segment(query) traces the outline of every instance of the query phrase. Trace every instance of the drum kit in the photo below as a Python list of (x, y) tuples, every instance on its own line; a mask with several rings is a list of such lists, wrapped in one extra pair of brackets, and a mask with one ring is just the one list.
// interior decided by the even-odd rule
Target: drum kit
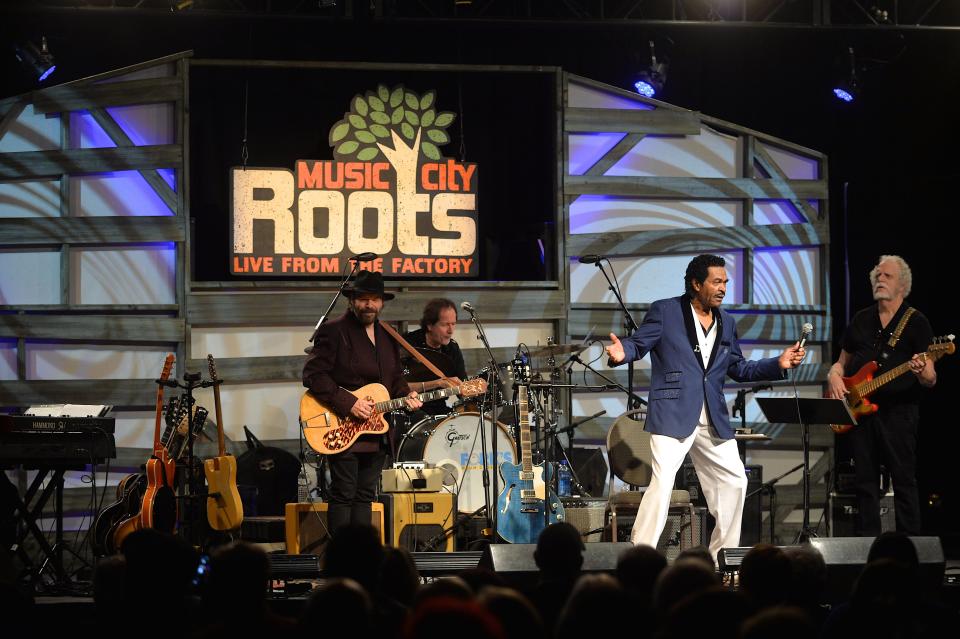
[[(444, 490), (456, 493), (459, 513), (476, 515), (486, 507), (484, 469), (492, 476), (503, 462), (519, 463), (516, 428), (517, 386), (528, 385), (529, 418), (533, 433), (532, 442), (535, 459), (555, 463), (567, 453), (555, 438), (558, 422), (563, 413), (559, 393), (560, 389), (569, 386), (561, 384), (564, 364), (558, 364), (557, 356), (565, 354), (576, 355), (587, 348), (587, 344), (549, 344), (528, 349), (523, 345), (518, 346), (516, 358), (508, 363), (489, 364), (468, 378), (485, 378), (492, 382), (484, 395), (460, 401), (448, 407), (446, 413), (429, 416), (415, 423), (402, 437), (397, 451), (397, 463), (419, 461), (444, 470), (443, 482)], [(407, 381), (425, 381), (424, 372), (414, 363), (407, 372)], [(434, 350), (430, 360), (444, 370), (450, 370), (444, 361), (438, 361)], [(531, 368), (531, 361), (546, 364), (541, 368)], [(480, 439), (486, 439), (485, 454)]]

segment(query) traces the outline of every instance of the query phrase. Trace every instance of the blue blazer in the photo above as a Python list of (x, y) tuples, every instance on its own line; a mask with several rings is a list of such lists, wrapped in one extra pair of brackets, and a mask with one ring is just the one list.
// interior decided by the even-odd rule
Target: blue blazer
[(779, 366), (777, 356), (754, 361), (744, 359), (738, 341), (735, 321), (729, 313), (721, 309), (713, 310), (718, 332), (707, 368), (703, 364), (696, 331), (701, 330), (692, 316), (689, 296), (654, 301), (635, 333), (622, 341), (626, 357), (624, 363), (639, 359), (650, 352), (652, 368), (646, 431), (682, 439), (695, 431), (705, 398), (710, 419), (721, 439), (734, 438), (723, 390), (726, 375), (739, 382), (784, 379), (786, 374)]

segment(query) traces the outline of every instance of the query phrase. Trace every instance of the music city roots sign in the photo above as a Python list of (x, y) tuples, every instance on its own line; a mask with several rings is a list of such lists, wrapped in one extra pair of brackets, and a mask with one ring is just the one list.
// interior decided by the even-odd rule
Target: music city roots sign
[(354, 96), (344, 117), (332, 126), (327, 137), (333, 151), (334, 160), (296, 160), (293, 171), (283, 168), (232, 168), (232, 238), (231, 273), (241, 275), (339, 274), (348, 256), (369, 251), (379, 256), (361, 267), (393, 276), (465, 277), (477, 275), (477, 165), (441, 156), (440, 148), (451, 140), (447, 130), (455, 120), (455, 113), (436, 110), (436, 92), (431, 90), (420, 96), (402, 85), (391, 88), (380, 84), (374, 91)]

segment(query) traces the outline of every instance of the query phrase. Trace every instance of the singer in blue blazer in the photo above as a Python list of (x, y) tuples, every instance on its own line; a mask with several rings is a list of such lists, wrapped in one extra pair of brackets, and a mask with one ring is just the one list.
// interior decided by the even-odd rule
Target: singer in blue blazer
[(734, 438), (723, 389), (726, 375), (738, 382), (785, 379), (785, 374), (776, 357), (754, 361), (744, 359), (738, 341), (735, 321), (729, 313), (718, 308), (712, 308), (713, 319), (719, 331), (705, 368), (700, 349), (689, 295), (654, 301), (639, 328), (629, 337), (622, 341), (626, 362), (640, 359), (650, 353), (652, 368), (646, 431), (682, 439), (694, 432), (705, 400), (710, 421), (722, 439)]
[(611, 333), (612, 344), (606, 348), (612, 365), (629, 362), (650, 354), (652, 367), (649, 400), (645, 428), (651, 434), (652, 478), (640, 506), (631, 534), (632, 542), (656, 546), (666, 521), (675, 476), (687, 454), (691, 456), (709, 509), (717, 522), (709, 546), (715, 558), (721, 547), (738, 547), (747, 480), (744, 467), (736, 446), (723, 391), (726, 376), (740, 382), (784, 379), (785, 370), (800, 365), (806, 352), (799, 342), (778, 356), (754, 361), (744, 359), (739, 345), (735, 322), (732, 316), (719, 308), (725, 295), (727, 280), (724, 258), (712, 255), (701, 255), (690, 261), (685, 276), (685, 294), (679, 297), (659, 300), (652, 304), (641, 325), (632, 335), (621, 340)]

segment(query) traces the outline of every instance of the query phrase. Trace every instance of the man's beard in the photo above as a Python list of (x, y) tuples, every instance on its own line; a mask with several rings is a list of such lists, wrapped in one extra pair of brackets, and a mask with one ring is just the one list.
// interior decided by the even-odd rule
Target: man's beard
[(368, 326), (375, 323), (378, 317), (378, 313), (372, 310), (366, 311), (361, 311), (354, 307), (351, 309), (358, 321), (365, 326)]
[(873, 296), (874, 300), (877, 301), (889, 300), (893, 298), (893, 296), (889, 290), (883, 289), (878, 289), (874, 291)]

